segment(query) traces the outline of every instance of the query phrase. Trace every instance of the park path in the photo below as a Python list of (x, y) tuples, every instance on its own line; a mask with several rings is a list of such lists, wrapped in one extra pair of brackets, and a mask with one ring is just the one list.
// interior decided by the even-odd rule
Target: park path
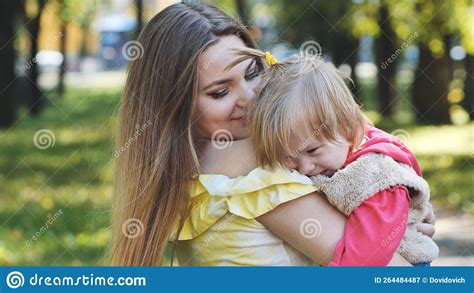
[(436, 224), (436, 232), (434, 239), (440, 248), (439, 258), (434, 261), (432, 265), (435, 266), (474, 266), (474, 216), (467, 214), (461, 215), (449, 216), (438, 218)]

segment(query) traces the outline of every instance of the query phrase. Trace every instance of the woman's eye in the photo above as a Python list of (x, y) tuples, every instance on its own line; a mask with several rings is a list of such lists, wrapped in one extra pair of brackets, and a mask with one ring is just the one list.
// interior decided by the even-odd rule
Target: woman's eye
[(210, 96), (216, 99), (221, 98), (225, 96), (229, 93), (229, 89), (225, 89), (223, 90), (218, 92), (207, 94)]
[(248, 81), (252, 80), (258, 76), (259, 76), (260, 73), (258, 69), (257, 70), (257, 66), (254, 66), (254, 67), (251, 72), (248, 73), (245, 77), (246, 80)]

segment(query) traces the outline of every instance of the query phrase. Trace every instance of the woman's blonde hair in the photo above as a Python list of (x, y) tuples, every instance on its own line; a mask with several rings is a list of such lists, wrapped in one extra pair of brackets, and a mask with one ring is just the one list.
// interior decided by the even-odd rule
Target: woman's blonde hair
[(158, 265), (162, 263), (167, 244), (176, 227), (180, 228), (189, 208), (191, 180), (199, 171), (199, 163), (192, 125), (197, 93), (198, 59), (201, 53), (212, 44), (216, 43), (221, 36), (236, 35), (250, 48), (257, 47), (249, 33), (243, 25), (212, 6), (192, 2), (171, 5), (159, 13), (148, 23), (139, 36), (138, 41), (143, 50), (139, 51), (140, 56), (129, 63), (128, 74), (120, 108), (120, 118), (117, 138), (116, 165), (114, 180), (114, 203), (112, 213), (111, 265)]
[[(368, 121), (355, 101), (350, 90), (339, 72), (332, 64), (325, 62), (321, 56), (299, 54), (270, 66), (263, 76), (263, 80), (249, 112), (251, 124), (251, 136), (259, 165), (267, 165), (271, 167), (282, 165), (284, 157), (292, 152), (289, 148), (290, 136), (301, 130), (309, 128), (315, 138), (323, 142), (336, 142), (339, 134), (346, 138), (352, 146), (358, 146), (362, 141)], [(235, 50), (239, 57), (231, 66), (250, 58), (265, 58), (265, 53), (255, 49)]]

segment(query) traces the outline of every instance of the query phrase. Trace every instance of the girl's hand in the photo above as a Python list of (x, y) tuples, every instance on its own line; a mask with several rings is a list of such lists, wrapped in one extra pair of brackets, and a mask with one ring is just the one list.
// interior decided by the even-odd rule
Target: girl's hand
[(436, 218), (431, 204), (429, 204), (428, 209), (425, 214), (425, 219), (424, 217), (423, 222), (417, 225), (417, 231), (418, 231), (432, 238), (435, 232), (435, 226)]

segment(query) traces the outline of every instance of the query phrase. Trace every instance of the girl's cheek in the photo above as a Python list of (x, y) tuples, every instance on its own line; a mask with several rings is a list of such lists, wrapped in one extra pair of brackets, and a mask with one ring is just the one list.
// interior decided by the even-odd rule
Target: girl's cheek
[(283, 165), (284, 164), (286, 168), (290, 169), (294, 169), (295, 167), (294, 161), (293, 163), (291, 160), (286, 159), (283, 161)]
[(336, 160), (333, 160), (332, 163), (333, 167), (332, 169), (336, 170), (342, 168), (342, 165), (343, 167), (345, 161), (345, 157), (344, 157), (339, 154), (339, 155)]

